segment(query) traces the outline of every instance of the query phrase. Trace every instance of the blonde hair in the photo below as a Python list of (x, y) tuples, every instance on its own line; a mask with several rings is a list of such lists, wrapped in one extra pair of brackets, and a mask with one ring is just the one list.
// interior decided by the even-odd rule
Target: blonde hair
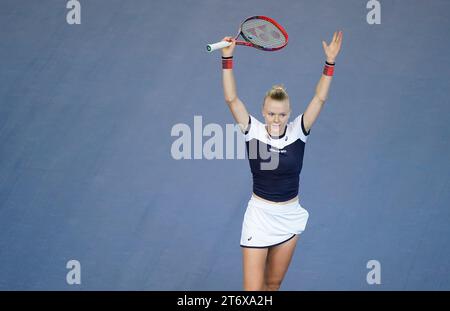
[(265, 100), (268, 98), (281, 101), (287, 99), (289, 99), (289, 97), (285, 87), (281, 84), (276, 84), (278, 85), (273, 85), (271, 89), (265, 95), (263, 103), (265, 103)]
[(276, 100), (282, 100), (289, 99), (289, 95), (287, 94), (286, 89), (283, 84), (276, 84), (268, 91), (267, 92), (265, 98), (264, 96), (264, 101), (266, 101), (266, 98), (269, 97)]

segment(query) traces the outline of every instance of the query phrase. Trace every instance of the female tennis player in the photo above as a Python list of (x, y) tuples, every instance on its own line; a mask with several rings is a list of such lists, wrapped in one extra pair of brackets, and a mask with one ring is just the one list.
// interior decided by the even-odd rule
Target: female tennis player
[(314, 96), (304, 112), (295, 118), (292, 122), (288, 122), (291, 112), (291, 106), (288, 94), (283, 86), (275, 85), (266, 94), (263, 101), (262, 112), (265, 122), (262, 123), (249, 113), (237, 94), (233, 70), (233, 53), (237, 41), (231, 37), (226, 37), (222, 40), (233, 43), (222, 50), (223, 83), (225, 100), (235, 120), (242, 130), (245, 136), (248, 157), (253, 178), (253, 191), (244, 216), (240, 241), (243, 255), (243, 290), (278, 290), (288, 269), (299, 236), (305, 229), (309, 214), (299, 203), (299, 178), (302, 166), (305, 144), (311, 129), (326, 101), (334, 72), (335, 60), (341, 48), (343, 32), (335, 32), (330, 43), (322, 42), (326, 58), (323, 73), (317, 85)]

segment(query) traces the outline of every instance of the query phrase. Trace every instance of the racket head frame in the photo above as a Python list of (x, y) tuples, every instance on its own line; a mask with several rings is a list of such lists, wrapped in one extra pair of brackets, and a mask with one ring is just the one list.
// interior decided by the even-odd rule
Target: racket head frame
[[(236, 45), (243, 45), (256, 48), (261, 50), (268, 51), (275, 51), (279, 50), (283, 48), (287, 45), (288, 41), (288, 34), (287, 32), (279, 23), (272, 19), (266, 16), (253, 16), (246, 18), (241, 24), (239, 28), (238, 33), (235, 38), (236, 42)], [(265, 20), (273, 24), (282, 34), (285, 37), (286, 41), (283, 45), (275, 48), (266, 48), (248, 41), (249, 40), (246, 36), (242, 31), (242, 27), (244, 23), (253, 19), (260, 19)], [(238, 41), (237, 39), (240, 35), (243, 37), (245, 41)]]

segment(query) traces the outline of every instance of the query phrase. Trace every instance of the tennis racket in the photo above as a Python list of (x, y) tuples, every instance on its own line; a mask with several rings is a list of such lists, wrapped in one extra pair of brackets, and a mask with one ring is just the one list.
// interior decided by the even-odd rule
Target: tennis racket
[[(284, 28), (274, 20), (265, 16), (253, 16), (244, 20), (241, 24), (238, 33), (235, 38), (236, 40), (240, 35), (245, 41), (236, 41), (236, 45), (242, 45), (252, 47), (266, 51), (274, 51), (279, 50), (286, 46), (288, 42), (288, 35)], [(207, 45), (207, 51), (211, 52), (231, 45), (231, 42), (223, 41)]]

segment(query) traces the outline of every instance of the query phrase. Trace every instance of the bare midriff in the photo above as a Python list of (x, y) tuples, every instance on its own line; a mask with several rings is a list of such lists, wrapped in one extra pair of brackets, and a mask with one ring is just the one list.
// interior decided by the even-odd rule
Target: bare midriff
[(262, 198), (258, 196), (254, 193), (252, 193), (252, 196), (258, 199), (268, 203), (275, 204), (279, 204), (281, 205), (291, 203), (299, 200), (298, 196), (295, 197), (287, 201), (279, 202), (270, 201)]

